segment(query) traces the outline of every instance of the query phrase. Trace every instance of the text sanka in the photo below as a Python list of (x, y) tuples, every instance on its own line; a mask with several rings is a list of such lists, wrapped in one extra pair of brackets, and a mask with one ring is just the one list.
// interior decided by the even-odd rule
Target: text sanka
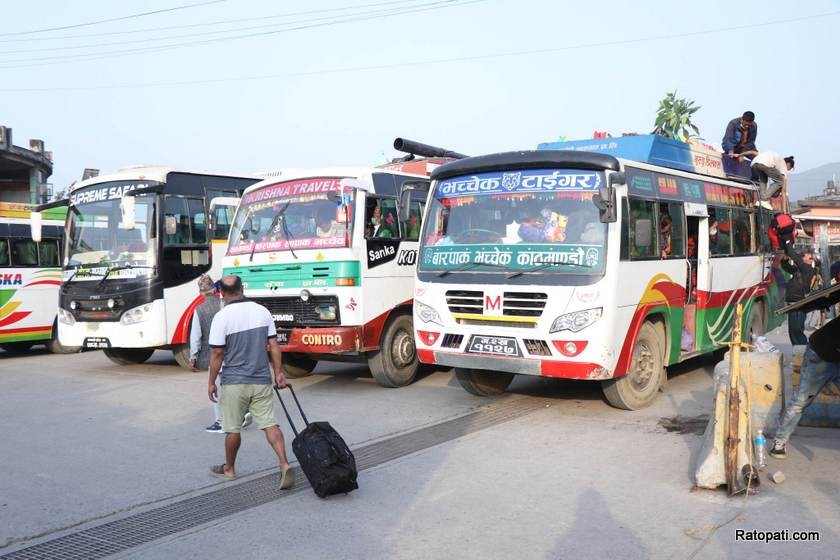
[(0, 284), (5, 286), (10, 285), (22, 285), (22, 274), (18, 273), (17, 274), (11, 273), (13, 274), (0, 274)]

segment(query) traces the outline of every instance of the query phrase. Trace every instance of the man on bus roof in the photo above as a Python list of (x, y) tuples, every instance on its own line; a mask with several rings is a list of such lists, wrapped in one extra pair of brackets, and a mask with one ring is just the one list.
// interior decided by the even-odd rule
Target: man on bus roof
[(758, 151), (756, 147), (755, 142), (757, 135), (757, 124), (755, 121), (755, 114), (751, 111), (745, 111), (741, 117), (732, 119), (727, 125), (725, 134), (722, 140), (722, 147), (724, 152), (730, 156), (736, 156), (749, 151)]

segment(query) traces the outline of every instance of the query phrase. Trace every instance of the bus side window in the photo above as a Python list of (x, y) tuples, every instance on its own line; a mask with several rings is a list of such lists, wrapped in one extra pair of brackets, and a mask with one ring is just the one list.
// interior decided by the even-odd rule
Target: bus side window
[(669, 258), (674, 257), (685, 258), (685, 253), (683, 207), (682, 203), (660, 203), (658, 208), (659, 212), (658, 220), (659, 234), (659, 248), (661, 258)]
[(733, 255), (740, 255), (750, 254), (752, 251), (752, 231), (750, 213), (744, 210), (736, 209), (731, 210), (732, 239)]
[(45, 240), (38, 244), (39, 262), (39, 266), (59, 266), (60, 262), (59, 249), (59, 244), (58, 240)]
[(629, 199), (630, 233), (629, 237), (631, 258), (645, 258), (657, 256), (657, 236), (655, 202), (652, 201)]
[(719, 256), (728, 256), (732, 254), (731, 244), (732, 230), (730, 216), (730, 210), (726, 208), (714, 207), (709, 207), (709, 244), (712, 255)]
[(214, 210), (215, 220), (213, 235), (213, 239), (220, 239), (227, 240), (231, 226), (232, 210), (229, 206), (216, 206)]
[(629, 220), (628, 201), (626, 198), (622, 201), (621, 210), (621, 235), (620, 258), (622, 260), (630, 260)]
[(425, 205), (424, 201), (411, 199), (410, 203), (409, 220), (402, 223), (404, 235), (406, 240), (417, 241), (419, 238)]
[(9, 241), (6, 239), (0, 239), (0, 267), (6, 267), (10, 266)]
[(758, 245), (761, 252), (766, 253), (772, 252), (772, 249), (768, 232), (768, 228), (773, 215), (763, 207), (758, 215), (757, 232)]
[(14, 266), (20, 266), (24, 267), (33, 266), (38, 266), (38, 258), (37, 247), (34, 241), (27, 239), (16, 239), (12, 241), (12, 261)]
[(203, 200), (199, 199), (167, 196), (164, 203), (165, 221), (165, 245), (180, 245), (203, 244), (207, 243), (206, 219)]
[(399, 238), (398, 216), (396, 199), (372, 197), (369, 196), (366, 201), (365, 224), (365, 238)]

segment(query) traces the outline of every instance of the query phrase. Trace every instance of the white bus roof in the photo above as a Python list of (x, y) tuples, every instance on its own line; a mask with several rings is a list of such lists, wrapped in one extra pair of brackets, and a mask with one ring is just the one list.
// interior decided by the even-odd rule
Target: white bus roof
[(250, 177), (257, 178), (257, 174), (247, 174), (223, 173), (209, 172), (202, 170), (188, 169), (166, 166), (132, 166), (122, 168), (114, 172), (97, 176), (77, 183), (70, 188), (70, 193), (89, 186), (107, 182), (115, 181), (138, 180), (145, 180), (161, 182), (165, 182), (166, 178), (169, 173), (175, 172), (237, 178)]

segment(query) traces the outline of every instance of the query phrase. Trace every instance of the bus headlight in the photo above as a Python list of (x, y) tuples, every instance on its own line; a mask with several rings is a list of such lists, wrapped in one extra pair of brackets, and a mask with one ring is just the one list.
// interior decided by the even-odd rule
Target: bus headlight
[(443, 326), (443, 322), (438, 312), (433, 308), (415, 299), (414, 302), (414, 308), (418, 317), (422, 321), (426, 323), (431, 322)]
[(574, 312), (562, 315), (556, 318), (552, 324), (550, 329), (550, 333), (565, 331), (578, 332), (586, 328), (602, 317), (602, 307), (590, 309)]
[(125, 312), (120, 319), (120, 323), (124, 325), (129, 325), (138, 323), (146, 320), (148, 314), (152, 308), (151, 304), (146, 304), (131, 309)]
[(59, 307), (58, 310), (58, 321), (63, 324), (71, 326), (75, 324), (75, 319), (73, 315), (68, 311), (64, 309)]

